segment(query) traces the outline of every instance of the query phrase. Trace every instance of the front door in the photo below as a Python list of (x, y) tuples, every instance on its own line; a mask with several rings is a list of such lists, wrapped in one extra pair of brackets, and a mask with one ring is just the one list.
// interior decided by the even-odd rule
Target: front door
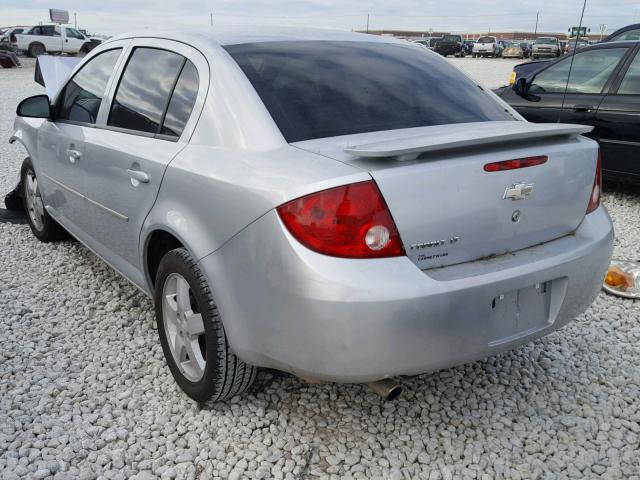
[(85, 148), (87, 139), (93, 130), (108, 84), (123, 48), (115, 48), (98, 54), (84, 65), (65, 86), (57, 97), (53, 121), (45, 121), (38, 134), (38, 161), (35, 167), (39, 178), (44, 187), (46, 205), (54, 210), (53, 214), (64, 219), (64, 223), (77, 235), (76, 221), (86, 204), (82, 193), (84, 180), (81, 171), (82, 166), (87, 160)]
[[(507, 99), (524, 117), (533, 122), (557, 122), (593, 125), (597, 109), (604, 98), (607, 89), (622, 60), (628, 52), (628, 48), (614, 47), (615, 48), (597, 49), (577, 53), (571, 66), (572, 57), (567, 57), (550, 65), (535, 76), (530, 85), (529, 93), (537, 97), (540, 101), (533, 101), (514, 95)], [(571, 69), (571, 79), (567, 81)]]
[[(85, 147), (88, 160), (82, 167), (85, 191), (90, 193), (92, 201), (79, 220), (84, 231), (90, 232), (98, 253), (109, 259), (113, 266), (132, 279), (137, 279), (140, 285), (144, 282), (144, 269), (140, 262), (139, 238), (143, 222), (155, 202), (166, 167), (180, 150), (185, 147), (187, 138), (183, 134), (200, 88), (200, 78), (195, 63), (206, 64), (202, 55), (180, 43), (149, 39), (133, 41), (128, 53), (128, 60), (121, 76), (108, 96), (112, 99), (108, 110), (102, 114), (98, 126), (90, 135)], [(186, 57), (199, 57), (193, 62)], [(163, 47), (149, 46), (157, 43)]]

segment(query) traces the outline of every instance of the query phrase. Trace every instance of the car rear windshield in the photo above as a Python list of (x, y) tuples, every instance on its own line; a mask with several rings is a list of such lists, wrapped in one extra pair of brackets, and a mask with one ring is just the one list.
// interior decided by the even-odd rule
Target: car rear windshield
[(249, 79), (287, 141), (291, 142), (368, 132), (447, 124), (514, 119), (502, 105), (444, 60), (418, 47), (376, 42), (301, 41), (297, 42), (269, 42), (231, 45), (225, 47)]
[(478, 39), (477, 43), (484, 44), (495, 43), (496, 41), (497, 40), (493, 37), (482, 37)]
[(445, 35), (442, 41), (447, 42), (461, 42), (461, 38), (460, 36), (452, 35)]

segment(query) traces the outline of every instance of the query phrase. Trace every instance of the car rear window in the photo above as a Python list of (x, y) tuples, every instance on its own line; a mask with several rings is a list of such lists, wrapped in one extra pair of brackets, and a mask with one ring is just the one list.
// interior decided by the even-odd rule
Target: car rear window
[(302, 41), (298, 42), (268, 42), (233, 45), (225, 47), (249, 79), (287, 141), (294, 142), (317, 138), (435, 125), (514, 119), (505, 108), (447, 62), (417, 47), (377, 42)]

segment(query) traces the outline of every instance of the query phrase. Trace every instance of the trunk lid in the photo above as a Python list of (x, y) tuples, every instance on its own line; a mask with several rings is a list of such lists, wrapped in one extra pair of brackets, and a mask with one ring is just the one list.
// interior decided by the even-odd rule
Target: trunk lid
[[(524, 122), (484, 122), (480, 123), (425, 127), (311, 140), (295, 143), (296, 147), (341, 161), (368, 171), (380, 188), (398, 228), (408, 257), (422, 269), (432, 268), (470, 261), (515, 251), (552, 240), (572, 233), (584, 218), (594, 180), (598, 147), (596, 143), (578, 135), (591, 127), (557, 124), (543, 125)], [(549, 157), (544, 164), (525, 168), (488, 172), (483, 167), (489, 163), (539, 156)]]

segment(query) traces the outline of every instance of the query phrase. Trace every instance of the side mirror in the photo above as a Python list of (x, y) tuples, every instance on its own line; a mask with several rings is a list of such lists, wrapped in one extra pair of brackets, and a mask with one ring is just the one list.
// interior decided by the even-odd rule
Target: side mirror
[(539, 96), (531, 94), (529, 91), (530, 87), (530, 83), (526, 79), (521, 77), (516, 80), (512, 87), (515, 93), (526, 100), (535, 102), (539, 102), (541, 99)]
[(37, 95), (24, 99), (18, 106), (16, 112), (17, 115), (21, 117), (36, 118), (51, 118), (52, 115), (50, 101), (48, 95)]

